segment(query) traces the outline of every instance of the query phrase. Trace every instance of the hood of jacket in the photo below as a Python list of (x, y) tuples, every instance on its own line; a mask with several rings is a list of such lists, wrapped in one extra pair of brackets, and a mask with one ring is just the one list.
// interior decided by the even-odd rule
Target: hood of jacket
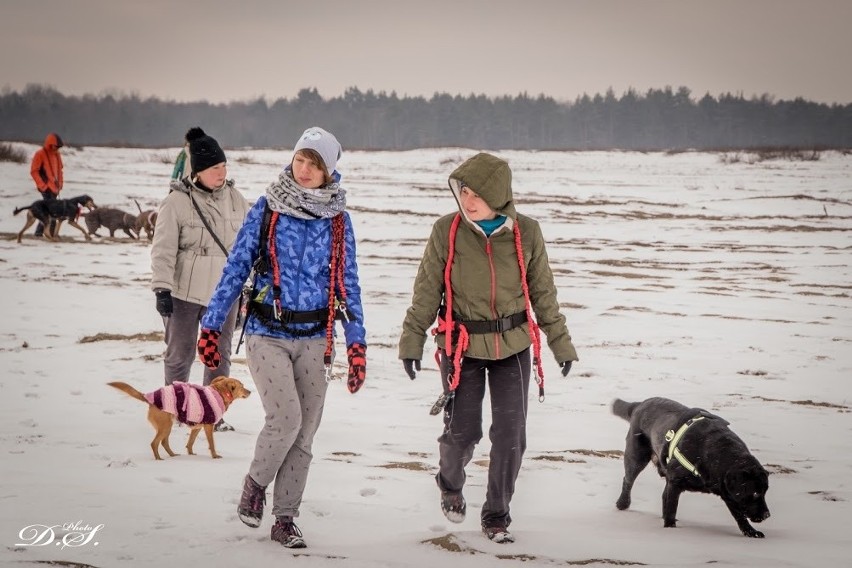
[(235, 188), (235, 184), (234, 180), (227, 180), (218, 188), (211, 190), (203, 189), (192, 181), (191, 177), (188, 176), (181, 179), (173, 180), (170, 181), (170, 190), (175, 191), (179, 191), (189, 195), (192, 189), (194, 189), (199, 192), (212, 194), (214, 197), (222, 192), (227, 187)]
[(463, 217), (469, 221), (461, 205), (460, 196), (461, 187), (466, 186), (473, 190), (499, 215), (504, 215), (514, 220), (518, 217), (514, 205), (511, 183), (512, 179), (512, 174), (507, 162), (488, 153), (479, 153), (466, 161), (449, 175), (449, 186), (453, 193)]
[(51, 151), (55, 151), (59, 148), (63, 147), (64, 143), (57, 133), (49, 133), (45, 138), (43, 146), (46, 150)]

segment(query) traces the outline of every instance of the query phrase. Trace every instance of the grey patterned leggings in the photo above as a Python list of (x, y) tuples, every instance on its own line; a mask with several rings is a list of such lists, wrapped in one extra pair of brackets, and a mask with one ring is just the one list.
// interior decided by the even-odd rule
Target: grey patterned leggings
[(272, 514), (278, 516), (298, 516), (312, 457), (311, 451), (313, 439), (321, 421), (327, 388), (324, 371), (325, 338), (302, 339), (290, 340), (250, 334), (246, 341), (248, 366), (265, 411), (265, 424), (257, 438), (255, 454), (248, 473), (258, 484), (265, 487), (274, 481)]

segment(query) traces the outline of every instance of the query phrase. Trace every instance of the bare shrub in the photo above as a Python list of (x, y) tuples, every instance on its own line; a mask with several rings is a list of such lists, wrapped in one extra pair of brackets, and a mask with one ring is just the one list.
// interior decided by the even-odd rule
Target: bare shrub
[(820, 150), (814, 148), (808, 149), (804, 148), (786, 147), (769, 147), (765, 148), (756, 148), (752, 151), (756, 154), (758, 161), (778, 160), (799, 161), (818, 161), (821, 156)]
[(7, 162), (20, 163), (22, 164), (27, 162), (27, 156), (25, 152), (16, 148), (11, 143), (0, 143), (0, 161)]
[(156, 152), (149, 155), (148, 161), (156, 163), (169, 164), (173, 164), (175, 160), (175, 157), (165, 153)]
[(785, 147), (757, 147), (748, 149), (733, 151), (722, 151), (719, 158), (721, 163), (726, 164), (743, 163), (754, 164), (766, 161), (780, 160), (795, 161), (818, 161), (821, 157), (821, 149), (817, 148)]
[(719, 159), (721, 163), (728, 165), (743, 162), (743, 157), (741, 152), (724, 152), (719, 155)]

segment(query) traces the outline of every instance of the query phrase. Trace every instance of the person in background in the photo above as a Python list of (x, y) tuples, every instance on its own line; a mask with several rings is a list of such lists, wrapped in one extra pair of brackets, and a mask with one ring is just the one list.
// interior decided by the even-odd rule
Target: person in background
[(267, 485), (273, 484), (272, 513), (276, 519), (271, 530), (271, 539), (288, 548), (305, 548), (305, 540), (293, 520), (298, 516), (312, 457), (312, 443), (321, 421), (334, 353), (334, 319), (342, 319), (349, 362), (347, 388), (353, 394), (361, 388), (366, 376), (366, 342), (353, 227), (346, 209), (346, 192), (339, 184), (340, 175), (334, 170), (343, 150), (334, 135), (318, 126), (307, 129), (296, 143), (291, 162), (249, 212), (202, 321), (202, 332), (198, 344), (199, 357), (210, 369), (222, 365), (220, 354), (229, 311), (254, 268), (253, 286), (246, 314), (246, 351), (248, 365), (265, 411), (265, 424), (258, 436), (253, 459), (244, 481), (237, 515), (248, 527), (259, 528), (263, 516)]
[[(249, 208), (248, 202), (228, 179), (225, 153), (215, 139), (207, 135), (201, 128), (195, 127), (187, 132), (191, 173), (182, 179), (170, 181), (170, 191), (159, 207), (151, 251), (152, 280), (151, 286), (156, 296), (156, 309), (164, 319), (166, 351), (164, 359), (165, 385), (176, 381), (187, 382), (194, 359), (200, 320), (205, 313), (214, 288), (220, 277), (230, 249)], [(226, 321), (222, 325), (222, 363), (217, 372), (204, 368), (203, 384), (208, 386), (215, 377), (230, 374), (231, 339), (235, 325), (237, 306), (228, 305)], [(216, 426), (216, 430), (234, 430), (221, 420)]]
[(187, 173), (186, 163), (189, 150), (189, 143), (185, 138), (185, 143), (183, 147), (176, 158), (173, 170), (171, 176), (171, 180), (181, 180)]
[(488, 153), (479, 153), (460, 165), (449, 177), (449, 185), (459, 210), (435, 221), (414, 284), (412, 303), (405, 316), (399, 343), (399, 357), (409, 378), (414, 379), (420, 367), (427, 331), (437, 317), (436, 342), (439, 348), (443, 394), (433, 408), (433, 415), (444, 410), (444, 428), (439, 440), (439, 470), (435, 477), (441, 493), (441, 510), (450, 521), (460, 523), (465, 519), (466, 505), (462, 492), (466, 477), (465, 470), (482, 435), (482, 406), (487, 384), (491, 401), (490, 458), (486, 496), (480, 515), (481, 527), (488, 539), (502, 543), (515, 541), (508, 529), (511, 519), (509, 508), (526, 445), (526, 426), (532, 347), (541, 401), (544, 396), (544, 377), (541, 365), (539, 325), (565, 377), (578, 358), (559, 305), (539, 222), (515, 211), (511, 183), (511, 170), (506, 162)]
[[(65, 145), (59, 135), (55, 133), (49, 133), (46, 137), (42, 148), (36, 151), (31, 162), (31, 175), (39, 192), (44, 200), (52, 200), (57, 199), (58, 195), (62, 189), (64, 181), (63, 172), (63, 162), (59, 149)], [(40, 222), (36, 227), (35, 236), (43, 236), (44, 227)], [(54, 228), (52, 224), (50, 229), (52, 234)]]

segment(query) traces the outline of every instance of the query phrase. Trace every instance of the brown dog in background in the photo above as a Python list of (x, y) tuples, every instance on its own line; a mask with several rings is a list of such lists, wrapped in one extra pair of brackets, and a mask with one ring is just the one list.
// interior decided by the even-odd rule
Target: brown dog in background
[(138, 201), (134, 200), (140, 213), (135, 217), (135, 231), (140, 238), (143, 230), (144, 230), (147, 235), (148, 240), (152, 240), (158, 214), (158, 210), (143, 210)]
[(101, 236), (96, 233), (101, 227), (105, 227), (109, 232), (110, 237), (114, 237), (117, 230), (122, 230), (130, 237), (135, 239), (138, 238), (138, 234), (134, 234), (135, 229), (136, 217), (119, 209), (112, 208), (101, 207), (89, 212), (85, 216), (85, 222), (90, 236)]
[[(148, 418), (155, 430), (155, 437), (150, 444), (156, 460), (161, 460), (158, 449), (160, 444), (172, 458), (176, 455), (169, 446), (169, 438), (175, 418), (180, 420), (180, 416), (160, 409), (143, 394), (125, 382), (110, 382), (109, 385), (149, 405)], [(213, 380), (209, 386), (219, 394), (224, 404), (224, 413), (236, 398), (246, 398), (251, 394), (238, 379), (221, 376)], [(204, 430), (208, 443), (212, 458), (222, 458), (215, 450), (213, 435), (215, 420), (209, 423), (203, 422), (198, 423), (190, 422), (185, 422), (191, 429), (186, 447), (188, 455), (194, 455), (193, 446), (200, 430)], [(155, 393), (149, 393), (150, 397)]]

